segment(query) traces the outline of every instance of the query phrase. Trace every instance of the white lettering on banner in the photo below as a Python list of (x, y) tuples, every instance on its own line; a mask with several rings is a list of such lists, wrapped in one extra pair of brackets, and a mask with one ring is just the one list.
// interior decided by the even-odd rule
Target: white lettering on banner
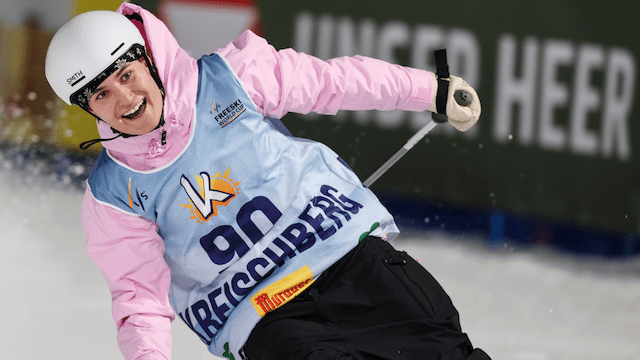
[(594, 155), (597, 151), (598, 143), (597, 134), (595, 131), (588, 129), (587, 117), (589, 113), (597, 110), (600, 106), (600, 95), (599, 90), (591, 86), (591, 73), (596, 70), (603, 67), (604, 61), (604, 51), (601, 46), (586, 44), (582, 44), (578, 50), (577, 62), (575, 74), (575, 88), (572, 105), (573, 110), (570, 117), (570, 147), (577, 153), (581, 153), (587, 155)]
[[(604, 157), (611, 157), (616, 149), (620, 159), (629, 159), (631, 155), (629, 134), (627, 125), (629, 118), (629, 114), (632, 109), (636, 78), (636, 65), (632, 54), (625, 49), (614, 48), (609, 51), (605, 76), (605, 86), (603, 119), (601, 152)], [(613, 148), (617, 145), (617, 149)]]
[[(501, 144), (513, 140), (523, 147), (536, 147), (546, 151), (568, 151), (576, 155), (609, 158), (627, 162), (631, 156), (631, 135), (629, 131), (629, 117), (632, 110), (636, 79), (636, 63), (632, 53), (622, 48), (586, 43), (577, 43), (564, 39), (539, 39), (531, 35), (519, 41), (514, 35), (506, 33), (499, 36), (497, 43), (496, 72), (493, 119), (485, 118), (461, 136), (470, 139), (476, 139), (482, 126), (492, 126), (491, 132), (493, 140)], [(472, 31), (461, 28), (446, 28), (438, 25), (422, 24), (413, 25), (399, 20), (392, 20), (379, 24), (370, 18), (356, 19), (350, 16), (318, 15), (303, 11), (295, 17), (294, 49), (326, 59), (342, 56), (360, 55), (378, 58), (393, 63), (398, 63), (397, 51), (409, 51), (409, 66), (434, 71), (433, 51), (446, 48), (451, 73), (463, 78), (483, 94), (480, 88), (481, 62), (480, 42)], [(373, 122), (382, 128), (395, 129), (408, 123), (414, 130), (421, 128), (431, 117), (430, 112), (372, 111), (358, 111), (352, 114), (355, 121), (363, 125)], [(437, 127), (433, 134), (452, 136), (460, 133), (449, 126)]]
[(520, 120), (517, 139), (523, 145), (529, 145), (533, 142), (534, 134), (534, 112), (536, 88), (537, 66), (536, 60), (539, 49), (538, 42), (532, 38), (524, 39), (522, 60), (519, 77), (510, 75), (515, 72), (516, 64), (516, 39), (511, 35), (505, 35), (499, 40), (497, 72), (498, 81), (496, 88), (495, 125), (493, 129), (494, 139), (500, 142), (506, 142), (512, 133), (510, 123), (513, 116), (512, 107), (517, 104), (519, 112), (518, 116)]
[[(533, 37), (527, 37), (522, 42), (520, 55), (517, 50), (518, 44), (516, 38), (510, 34), (503, 34), (498, 41), (498, 48), (493, 139), (501, 144), (507, 142), (514, 131), (514, 121), (518, 126), (516, 140), (523, 146), (536, 145), (543, 149), (551, 151), (569, 151), (577, 155), (598, 156), (626, 161), (631, 158), (631, 142), (629, 128), (629, 116), (632, 109), (636, 78), (634, 57), (627, 50), (613, 47), (608, 49), (596, 44), (575, 44), (567, 40), (552, 39), (541, 41)], [(562, 69), (569, 69), (573, 75), (571, 81), (560, 81), (558, 74)], [(557, 110), (568, 110), (568, 119), (560, 119), (557, 115)], [(598, 76), (605, 79), (600, 86), (597, 81)], [(514, 108), (519, 109), (515, 115)]]
[(573, 52), (570, 43), (565, 41), (549, 40), (544, 47), (542, 66), (542, 76), (540, 110), (540, 131), (538, 139), (542, 148), (553, 150), (562, 150), (566, 139), (565, 130), (554, 123), (554, 111), (556, 107), (561, 107), (566, 106), (569, 95), (567, 87), (564, 83), (556, 82), (557, 74), (559, 67), (569, 65), (573, 59)]

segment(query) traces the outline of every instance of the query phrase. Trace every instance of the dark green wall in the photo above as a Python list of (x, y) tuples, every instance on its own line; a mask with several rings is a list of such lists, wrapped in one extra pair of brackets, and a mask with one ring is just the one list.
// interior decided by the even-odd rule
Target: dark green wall
[[(399, 0), (388, 2), (341, 0), (310, 1), (264, 0), (260, 2), (266, 39), (278, 48), (291, 47), (323, 58), (359, 54), (381, 58), (401, 64), (433, 70), (433, 50), (447, 47), (452, 74), (462, 76), (476, 87), (483, 105), (482, 119), (468, 134), (455, 133), (449, 125), (439, 126), (371, 187), (375, 190), (387, 190), (480, 210), (496, 208), (565, 220), (580, 225), (636, 232), (640, 223), (640, 129), (638, 125), (637, 65), (640, 58), (639, 25), (640, 3), (628, 1), (590, 1), (546, 0), (531, 2), (509, 1), (472, 1), (438, 2)], [(367, 112), (363, 114), (344, 112), (335, 117), (288, 114), (283, 120), (294, 134), (327, 143), (343, 157), (364, 180), (403, 144), (427, 120), (425, 114)]]

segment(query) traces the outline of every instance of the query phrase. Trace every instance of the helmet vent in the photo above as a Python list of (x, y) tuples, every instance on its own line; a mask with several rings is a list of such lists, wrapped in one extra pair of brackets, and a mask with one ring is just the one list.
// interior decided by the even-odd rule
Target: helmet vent
[(124, 42), (120, 44), (116, 49), (112, 51), (110, 55), (112, 56), (121, 48), (125, 45)]

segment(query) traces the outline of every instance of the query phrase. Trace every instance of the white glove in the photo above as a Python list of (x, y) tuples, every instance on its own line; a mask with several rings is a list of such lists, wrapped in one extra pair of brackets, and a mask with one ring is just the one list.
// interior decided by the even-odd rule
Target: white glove
[[(465, 131), (472, 127), (479, 119), (481, 112), (481, 106), (479, 98), (475, 90), (461, 78), (456, 76), (450, 76), (446, 113), (450, 123), (459, 131)], [(468, 92), (471, 96), (472, 102), (466, 106), (462, 106), (458, 104), (454, 97), (454, 93), (458, 90), (462, 90)]]
[[(459, 131), (465, 131), (472, 127), (479, 119), (481, 112), (481, 106), (478, 95), (474, 89), (461, 78), (456, 76), (450, 76), (449, 79), (448, 97), (447, 99), (446, 114), (450, 123)], [(454, 95), (457, 90), (462, 90), (468, 92), (472, 101), (469, 105), (463, 106), (456, 102)], [(437, 113), (435, 98), (437, 94), (437, 87), (434, 93), (434, 99), (432, 104), (427, 110)], [(436, 84), (438, 83), (436, 75), (433, 74)]]

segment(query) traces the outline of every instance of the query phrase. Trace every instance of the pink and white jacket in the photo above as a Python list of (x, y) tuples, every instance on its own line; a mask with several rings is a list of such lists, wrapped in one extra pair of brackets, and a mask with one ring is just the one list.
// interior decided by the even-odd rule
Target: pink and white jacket
[[(390, 110), (397, 109), (415, 111), (431, 110), (437, 84), (433, 73), (395, 65), (365, 57), (345, 57), (325, 61), (288, 49), (278, 51), (261, 38), (247, 30), (240, 37), (217, 51), (230, 65), (260, 112), (268, 117), (281, 118), (288, 112), (334, 114), (339, 110)], [(97, 201), (87, 189), (82, 206), (82, 222), (89, 254), (102, 271), (112, 295), (112, 313), (118, 332), (118, 342), (125, 359), (171, 359), (171, 325), (175, 315), (169, 301), (170, 270), (164, 259), (164, 243), (157, 231), (157, 225), (141, 217), (124, 213)], [(152, 14), (136, 5), (123, 3), (117, 11), (126, 15), (136, 13), (141, 16), (143, 23), (134, 22), (140, 30), (157, 67), (166, 91), (164, 114), (166, 123), (162, 128), (141, 136), (117, 139), (102, 143), (112, 156), (133, 169), (143, 171), (165, 166), (181, 153), (190, 137), (198, 84), (198, 67), (196, 61), (182, 49), (164, 24)], [(114, 137), (111, 129), (103, 122), (97, 122), (101, 137)], [(161, 130), (166, 131), (166, 144), (161, 144)]]

